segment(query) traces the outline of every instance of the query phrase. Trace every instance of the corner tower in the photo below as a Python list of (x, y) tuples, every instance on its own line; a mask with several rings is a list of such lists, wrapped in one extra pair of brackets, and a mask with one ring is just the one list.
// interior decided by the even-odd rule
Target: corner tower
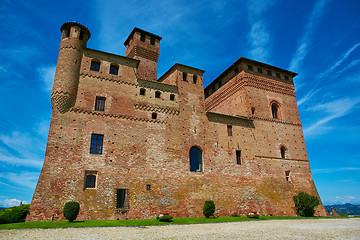
[(134, 28), (124, 43), (126, 47), (126, 51), (125, 56), (127, 57), (134, 58), (140, 60), (136, 75), (137, 75), (137, 78), (154, 81), (158, 80), (157, 79), (157, 63), (160, 51), (160, 41), (162, 38), (158, 36), (138, 28)]
[(84, 26), (75, 22), (66, 22), (61, 27), (61, 40), (59, 54), (51, 97), (52, 107), (61, 113), (67, 112), (70, 108), (74, 106), (76, 98), (79, 80), (80, 66), (83, 54), (83, 50), (86, 46), (87, 42), (91, 35), (89, 30)]

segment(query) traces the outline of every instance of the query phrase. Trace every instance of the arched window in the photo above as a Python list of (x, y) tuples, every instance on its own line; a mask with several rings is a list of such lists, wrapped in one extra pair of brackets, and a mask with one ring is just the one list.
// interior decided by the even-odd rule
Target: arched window
[(189, 152), (190, 166), (190, 171), (195, 172), (202, 172), (202, 153), (201, 149), (195, 146), (191, 147)]
[(160, 91), (156, 91), (155, 94), (155, 98), (160, 98), (161, 94), (161, 92)]
[(281, 152), (281, 158), (285, 158), (286, 156), (286, 149), (283, 145), (280, 150)]
[(278, 119), (279, 117), (279, 107), (276, 103), (272, 103), (271, 107), (272, 115), (273, 118)]
[(251, 109), (252, 115), (255, 115), (255, 107), (252, 107)]

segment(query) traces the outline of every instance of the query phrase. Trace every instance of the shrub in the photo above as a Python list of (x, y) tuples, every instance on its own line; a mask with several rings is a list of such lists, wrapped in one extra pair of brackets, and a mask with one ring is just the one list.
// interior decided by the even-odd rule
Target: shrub
[(214, 214), (215, 210), (215, 206), (214, 202), (210, 200), (211, 201), (205, 201), (203, 208), (203, 213), (206, 218), (208, 218)]
[(171, 222), (173, 218), (171, 215), (167, 214), (161, 214), (155, 218), (158, 220), (164, 222)]
[(320, 204), (318, 197), (309, 194), (305, 192), (299, 192), (298, 194), (293, 197), (294, 201), (297, 212), (300, 216), (313, 217), (315, 212), (314, 208)]
[(247, 216), (248, 218), (252, 218), (259, 219), (259, 214), (252, 212), (253, 213), (249, 213)]
[(71, 201), (66, 203), (65, 203), (64, 207), (63, 212), (64, 217), (71, 222), (72, 222), (76, 219), (79, 212), (80, 206), (78, 202)]
[(230, 216), (235, 217), (240, 217), (240, 215), (236, 213), (234, 213)]
[(9, 223), (24, 222), (27, 214), (28, 214), (29, 210), (30, 204), (22, 204), (24, 205), (16, 206), (4, 209), (0, 211), (0, 224)]

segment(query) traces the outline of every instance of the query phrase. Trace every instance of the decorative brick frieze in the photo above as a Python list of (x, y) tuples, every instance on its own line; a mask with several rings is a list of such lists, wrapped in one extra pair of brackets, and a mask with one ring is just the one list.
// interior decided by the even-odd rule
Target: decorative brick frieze
[(145, 104), (134, 104), (135, 109), (139, 109), (139, 110), (155, 112), (163, 113), (167, 114), (178, 115), (180, 110), (172, 108), (168, 107), (163, 107), (151, 105)]
[(161, 90), (159, 91), (174, 93), (178, 93), (178, 88), (177, 86), (161, 83), (156, 82), (143, 79), (139, 79), (137, 80), (138, 84), (137, 86), (140, 86), (156, 90)]
[(283, 158), (278, 157), (262, 156), (254, 156), (261, 159), (262, 158), (275, 160), (288, 161), (296, 161), (309, 162), (309, 160), (307, 159), (299, 159)]
[(166, 124), (166, 121), (158, 120), (154, 119), (150, 119), (142, 118), (131, 116), (119, 114), (112, 113), (112, 114), (87, 109), (83, 109), (72, 107), (69, 111), (71, 112), (87, 114), (100, 116), (112, 118), (116, 118), (130, 120), (135, 121), (150, 122), (155, 123)]

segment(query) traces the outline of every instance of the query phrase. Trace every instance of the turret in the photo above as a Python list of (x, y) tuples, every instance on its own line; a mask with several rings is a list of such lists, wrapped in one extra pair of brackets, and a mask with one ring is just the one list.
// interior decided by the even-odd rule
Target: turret
[(57, 109), (60, 113), (64, 113), (74, 106), (77, 94), (79, 79), (80, 69), (83, 53), (83, 48), (86, 47), (87, 42), (91, 35), (88, 29), (84, 26), (75, 22), (66, 22), (61, 27), (61, 40), (59, 54), (51, 97), (52, 106), (54, 110)]
[(134, 58), (140, 60), (140, 62), (137, 71), (137, 78), (155, 81), (157, 80), (157, 63), (159, 55), (160, 49), (160, 41), (162, 38), (158, 36), (135, 27), (124, 43), (126, 47), (126, 52), (125, 56), (127, 57)]

